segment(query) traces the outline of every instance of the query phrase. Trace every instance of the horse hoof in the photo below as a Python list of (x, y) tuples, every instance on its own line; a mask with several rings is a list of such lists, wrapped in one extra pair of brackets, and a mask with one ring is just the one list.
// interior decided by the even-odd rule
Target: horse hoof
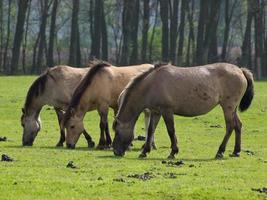
[(99, 150), (104, 150), (105, 149), (105, 145), (99, 145), (95, 148)]
[(63, 147), (63, 143), (60, 143), (60, 142), (56, 144), (56, 147)]
[(168, 159), (172, 159), (170, 160), (175, 159), (175, 156), (171, 154), (166, 158)]
[(219, 160), (223, 158), (223, 154), (221, 153), (217, 153), (215, 157), (215, 159)]
[(88, 142), (88, 148), (93, 148), (95, 145), (96, 144), (92, 141), (90, 142)]
[(233, 152), (233, 153), (228, 156), (232, 157), (240, 157), (240, 152)]
[(139, 158), (144, 158), (148, 156), (144, 153), (141, 153), (139, 156)]

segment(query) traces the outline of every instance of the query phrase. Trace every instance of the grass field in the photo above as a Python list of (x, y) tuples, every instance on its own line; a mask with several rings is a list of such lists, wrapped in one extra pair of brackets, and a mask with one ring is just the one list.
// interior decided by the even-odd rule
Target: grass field
[[(139, 151), (143, 142), (135, 140), (133, 149), (122, 158), (114, 157), (111, 150), (100, 151), (95, 149), (87, 149), (85, 139), (81, 137), (75, 150), (69, 150), (65, 148), (54, 148), (60, 135), (54, 110), (45, 106), (41, 114), (43, 128), (37, 137), (33, 146), (25, 148), (21, 146), (22, 129), (20, 125), (21, 108), (28, 88), (35, 77), (0, 77), (0, 136), (6, 136), (9, 140), (0, 143), (0, 154), (7, 154), (14, 159), (14, 162), (0, 162), (0, 200), (9, 199), (35, 199), (60, 199), (64, 200), (75, 199), (185, 199), (267, 199), (267, 194), (251, 190), (267, 187), (267, 82), (256, 82), (255, 87), (255, 98), (251, 108), (240, 114), (243, 123), (242, 146), (241, 158), (233, 158), (228, 156), (233, 151), (234, 134), (231, 138), (223, 160), (215, 160), (214, 157), (218, 147), (221, 142), (225, 132), (225, 126), (222, 111), (218, 107), (205, 116), (194, 118), (175, 117), (176, 126), (176, 132), (179, 142), (180, 152), (175, 161), (182, 160), (184, 165), (177, 166), (166, 163), (162, 164), (170, 152), (170, 142), (162, 119), (156, 131), (156, 142), (158, 149), (151, 152), (146, 159), (138, 159)], [(86, 115), (85, 123), (88, 130), (97, 144), (99, 136), (99, 118), (95, 111)], [(143, 116), (141, 116), (136, 127), (136, 136), (143, 134)], [(76, 169), (66, 168), (68, 161), (73, 161)], [(110, 112), (109, 121), (111, 126), (114, 112)]]

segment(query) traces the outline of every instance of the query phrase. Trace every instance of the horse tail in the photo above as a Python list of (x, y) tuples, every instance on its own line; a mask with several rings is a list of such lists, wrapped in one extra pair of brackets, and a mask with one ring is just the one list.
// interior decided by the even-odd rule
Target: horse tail
[(247, 87), (245, 93), (242, 98), (239, 106), (239, 110), (242, 112), (248, 109), (251, 104), (252, 101), (254, 96), (254, 84), (253, 75), (248, 69), (242, 68), (241, 69), (243, 73), (246, 78), (247, 82)]

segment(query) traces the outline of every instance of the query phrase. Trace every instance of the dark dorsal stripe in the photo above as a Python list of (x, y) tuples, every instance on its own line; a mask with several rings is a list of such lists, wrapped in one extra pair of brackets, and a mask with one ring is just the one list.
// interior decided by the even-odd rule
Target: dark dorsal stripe
[[(42, 94), (44, 94), (43, 93), (45, 89), (45, 84), (46, 84), (49, 73), (49, 70), (47, 70), (47, 71), (40, 75), (33, 83), (30, 87), (27, 94), (25, 103), (24, 108), (27, 113), (27, 110), (30, 106), (32, 104), (33, 98), (35, 98)], [(53, 79), (55, 78), (53, 77), (52, 77)]]
[(156, 64), (155, 63), (154, 68), (151, 68), (148, 70), (135, 77), (125, 89), (123, 96), (123, 100), (120, 106), (119, 111), (120, 113), (124, 108), (126, 103), (127, 103), (130, 96), (133, 90), (138, 86), (140, 82), (146, 78), (150, 73), (159, 68), (166, 65), (167, 64), (161, 63), (160, 64)]
[(110, 64), (102, 61), (102, 62), (96, 64), (92, 66), (80, 83), (75, 90), (73, 95), (69, 106), (66, 112), (65, 117), (64, 123), (65, 123), (70, 119), (71, 115), (71, 110), (72, 108), (76, 108), (79, 103), (81, 98), (87, 87), (91, 84), (93, 79), (97, 73), (98, 73), (105, 67), (110, 66)]

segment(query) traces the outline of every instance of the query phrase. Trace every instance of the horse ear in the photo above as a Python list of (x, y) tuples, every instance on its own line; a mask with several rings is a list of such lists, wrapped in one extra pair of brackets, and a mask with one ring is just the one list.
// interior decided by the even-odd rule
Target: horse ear
[(23, 114), (25, 114), (25, 109), (23, 108), (21, 109)]

